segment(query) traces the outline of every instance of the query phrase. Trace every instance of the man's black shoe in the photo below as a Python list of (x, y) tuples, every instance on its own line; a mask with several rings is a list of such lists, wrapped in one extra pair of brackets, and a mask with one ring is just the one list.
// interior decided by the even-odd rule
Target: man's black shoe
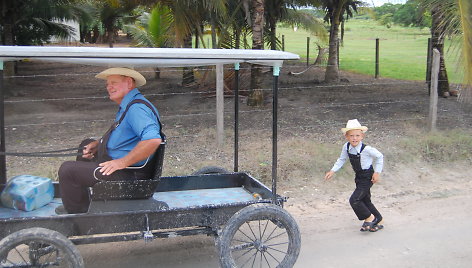
[(68, 212), (66, 210), (63, 205), (61, 205), (55, 208), (56, 215), (57, 214), (68, 214)]

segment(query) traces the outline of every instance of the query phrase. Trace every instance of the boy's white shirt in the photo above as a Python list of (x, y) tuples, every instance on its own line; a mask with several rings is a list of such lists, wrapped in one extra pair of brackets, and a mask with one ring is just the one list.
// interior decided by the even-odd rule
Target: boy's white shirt
[[(383, 169), (383, 154), (376, 149), (372, 147), (367, 145), (364, 149), (360, 154), (361, 164), (362, 169), (368, 169), (372, 165), (376, 173), (381, 173)], [(349, 158), (347, 151), (347, 147), (348, 141), (343, 146), (340, 156), (337, 160), (333, 166), (331, 170), (337, 172), (344, 164)], [(361, 149), (363, 143), (361, 141), (356, 147), (350, 146), (348, 151), (352, 154), (357, 154)]]

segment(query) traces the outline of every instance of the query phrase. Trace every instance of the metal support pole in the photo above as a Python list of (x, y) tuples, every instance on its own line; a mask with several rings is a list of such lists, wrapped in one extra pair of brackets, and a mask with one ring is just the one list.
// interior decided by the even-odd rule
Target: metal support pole
[[(5, 152), (5, 135), (4, 114), (4, 93), (3, 68), (4, 64), (3, 61), (0, 61), (0, 152)], [(4, 154), (0, 155), (0, 185), (2, 185), (6, 184), (7, 180), (6, 175), (6, 157)]]
[(238, 172), (239, 160), (238, 161), (239, 155), (239, 71), (240, 67), (239, 63), (234, 63), (235, 69), (235, 80), (234, 101), (234, 110), (235, 108), (234, 123), (234, 172)]
[(216, 67), (216, 109), (217, 115), (216, 113), (217, 124), (216, 129), (217, 127), (217, 144), (220, 149), (224, 144), (224, 81), (224, 70), (222, 64), (217, 64)]
[(278, 117), (278, 79), (280, 72), (280, 66), (274, 66), (273, 69), (273, 116), (272, 129), (273, 134), (272, 143), (272, 184), (273, 204), (279, 205), (277, 201), (277, 194), (276, 190), (277, 186), (277, 144), (278, 135), (277, 131), (278, 131), (277, 125)]
[(377, 79), (379, 76), (379, 38), (376, 38), (376, 46), (375, 63), (375, 78)]

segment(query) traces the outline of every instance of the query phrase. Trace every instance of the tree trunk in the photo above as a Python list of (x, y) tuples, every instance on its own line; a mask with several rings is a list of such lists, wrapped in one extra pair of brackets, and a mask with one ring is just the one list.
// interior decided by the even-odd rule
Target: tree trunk
[(195, 48), (199, 48), (200, 47), (199, 42), (199, 34), (200, 32), (198, 28), (196, 28), (195, 31)]
[[(252, 0), (252, 36), (253, 45), (252, 43), (252, 49), (263, 49), (263, 38), (264, 16), (264, 0)], [(262, 87), (261, 66), (255, 65), (251, 65), (251, 83), (250, 90), (247, 103), (250, 106), (263, 106), (264, 97), (261, 88)]]
[(109, 29), (108, 31), (107, 29), (107, 40), (110, 48), (113, 48), (114, 40), (114, 33), (113, 29)]
[(271, 50), (277, 50), (276, 33), (276, 25), (277, 21), (276, 20), (271, 18), (270, 20), (269, 18), (270, 23), (269, 28), (270, 26), (270, 42)]
[(235, 44), (235, 48), (238, 49), (240, 48), (241, 36), (241, 30), (242, 29), (238, 28), (234, 30), (234, 36)]
[(338, 46), (339, 38), (338, 34), (339, 28), (339, 20), (333, 20), (330, 26), (329, 48), (328, 53), (328, 60), (325, 75), (325, 82), (339, 82), (338, 56)]
[(446, 67), (444, 57), (444, 25), (441, 25), (441, 17), (440, 12), (435, 9), (431, 10), (432, 16), (432, 24), (431, 28), (432, 42), (432, 49), (436, 48), (440, 53), (440, 67), (438, 79), (439, 79), (438, 84), (438, 90), (437, 95), (443, 97), (447, 97), (449, 93), (449, 85)]
[(316, 59), (314, 63), (315, 66), (318, 66), (322, 64), (325, 59), (325, 56), (328, 51), (327, 52), (327, 48), (323, 47), (322, 47), (318, 44), (317, 43), (318, 50), (318, 54)]
[(216, 24), (214, 16), (215, 16), (214, 12), (211, 12), (211, 32), (212, 44), (212, 48), (215, 49), (217, 48), (216, 28)]
[(93, 44), (96, 44), (98, 40), (100, 35), (99, 31), (98, 26), (94, 26), (93, 31), (93, 35), (90, 42)]
[[(183, 71), (182, 85), (188, 85), (194, 83), (195, 79), (194, 77), (193, 68), (191, 67), (185, 67), (184, 66)], [(190, 34), (184, 38), (183, 43), (184, 48), (192, 48), (192, 35)]]

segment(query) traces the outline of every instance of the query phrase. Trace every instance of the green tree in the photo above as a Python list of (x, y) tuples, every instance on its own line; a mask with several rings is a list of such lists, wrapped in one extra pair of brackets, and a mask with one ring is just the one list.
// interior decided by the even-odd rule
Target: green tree
[(431, 23), (431, 18), (425, 14), (424, 10), (422, 9), (421, 5), (418, 1), (414, 0), (409, 0), (403, 5), (399, 5), (399, 7), (396, 11), (393, 16), (393, 23), (407, 27), (411, 26), (416, 27), (430, 27)]
[(320, 0), (321, 6), (325, 12), (325, 16), (324, 20), (330, 24), (329, 37), (329, 42), (328, 63), (325, 74), (325, 82), (334, 82), (339, 81), (339, 71), (338, 60), (339, 50), (339, 28), (342, 23), (349, 18), (353, 16), (353, 12), (357, 12), (357, 8), (359, 7), (362, 2), (354, 0)]
[[(434, 0), (418, 0), (421, 6), (431, 14), (431, 45), (432, 49), (437, 49), (440, 53), (440, 68), (438, 78), (438, 90), (437, 94), (440, 96), (447, 96), (449, 93), (449, 84), (445, 61), (445, 57), (444, 42), (446, 35), (455, 35), (450, 31), (456, 31), (451, 29), (458, 27), (457, 26), (453, 26), (459, 14), (457, 5), (459, 0), (446, 0), (442, 1)], [(449, 13), (450, 8), (454, 8), (456, 12)]]
[(266, 38), (267, 42), (272, 50), (280, 49), (280, 42), (276, 36), (276, 25), (280, 23), (286, 27), (295, 27), (301, 28), (309, 32), (313, 36), (317, 37), (321, 43), (327, 42), (327, 31), (322, 19), (317, 17), (317, 13), (312, 10), (298, 10), (294, 5), (291, 9), (284, 3), (284, 10), (274, 14), (275, 18), (270, 18), (272, 12), (266, 12), (267, 19), (266, 26), (267, 37)]
[(66, 38), (70, 36), (74, 33), (74, 29), (60, 21), (69, 20), (77, 20), (83, 13), (80, 9), (71, 4), (75, 1), (59, 0), (3, 0), (1, 6), (0, 28), (3, 45), (41, 45), (47, 42), (54, 36), (61, 38)]
[(377, 7), (374, 7), (374, 18), (375, 20), (379, 20), (382, 16), (389, 15), (393, 16), (399, 9), (402, 5), (400, 4), (396, 4), (386, 3), (381, 6)]
[(173, 47), (174, 41), (173, 31), (174, 21), (171, 10), (169, 8), (158, 3), (150, 12), (144, 12), (139, 16), (134, 24), (125, 26), (125, 30), (133, 37), (133, 45), (139, 47)]
[(121, 0), (103, 0), (96, 3), (99, 4), (99, 18), (102, 24), (105, 31), (105, 40), (109, 45), (109, 47), (113, 47), (114, 42), (117, 31), (121, 29), (122, 25), (122, 19), (129, 16), (133, 10), (139, 4), (135, 1)]
[[(252, 40), (252, 49), (257, 49), (255, 50), (263, 49), (264, 40), (263, 36), (264, 32), (264, 0), (251, 0), (251, 18)], [(261, 88), (262, 86), (261, 67), (257, 65), (251, 65), (251, 79), (250, 92), (248, 98), (248, 105), (253, 106), (259, 106), (263, 105), (264, 100), (263, 95)]]
[(251, 26), (249, 9), (244, 7), (248, 5), (247, 1), (227, 1), (228, 8), (227, 9), (229, 12), (226, 21), (222, 23), (221, 28), (220, 43), (220, 47), (225, 48), (250, 48), (251, 46), (248, 40), (251, 32), (250, 24)]
[[(66, 38), (74, 33), (74, 29), (60, 21), (69, 20), (77, 20), (83, 12), (72, 4), (75, 1), (69, 0), (3, 0), (0, 5), (0, 33), (2, 45), (41, 45), (48, 42), (53, 36), (61, 38)], [(15, 62), (6, 62), (4, 66), (4, 76), (9, 77), (15, 74)], [(9, 84), (11, 80), (7, 79), (5, 83)]]
[[(464, 72), (464, 78), (465, 84), (469, 85), (469, 89), (468, 94), (460, 94), (465, 96), (468, 101), (472, 101), (472, 94), (470, 91), (472, 84), (472, 5), (469, 0), (417, 0), (421, 2), (422, 6), (431, 11), (433, 20), (432, 31), (433, 44), (436, 39), (443, 43), (444, 37), (448, 36), (453, 39), (460, 39), (460, 42), (450, 42), (453, 44), (460, 44), (460, 49), (451, 49), (451, 51), (457, 51), (457, 56), (461, 59)], [(439, 80), (444, 80), (440, 76)], [(434, 34), (439, 35), (435, 38)]]
[(394, 15), (389, 13), (390, 14), (385, 14), (381, 16), (378, 19), (379, 23), (382, 25), (386, 26), (387, 28), (391, 28), (393, 24), (393, 19)]
[[(133, 39), (133, 45), (139, 47), (159, 47), (163, 48), (168, 47), (173, 47), (174, 43), (174, 19), (172, 15), (172, 12), (169, 7), (161, 5), (159, 2), (151, 11), (150, 13), (145, 11), (139, 16), (134, 24), (125, 26), (125, 30), (130, 34)], [(155, 70), (155, 77), (160, 79), (160, 69), (156, 67)]]

